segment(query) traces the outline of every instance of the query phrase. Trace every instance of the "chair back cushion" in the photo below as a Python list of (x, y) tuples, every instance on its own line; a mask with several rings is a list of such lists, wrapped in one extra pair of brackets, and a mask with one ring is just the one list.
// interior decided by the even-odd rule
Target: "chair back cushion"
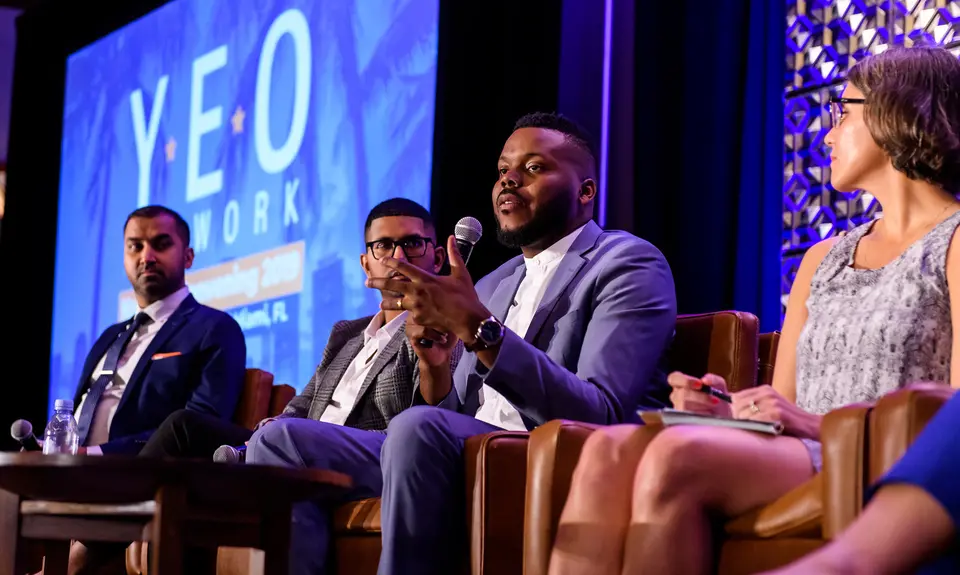
[(271, 396), (274, 376), (269, 372), (259, 369), (247, 369), (245, 377), (243, 392), (233, 418), (234, 423), (252, 430), (258, 422), (267, 417), (271, 402)]
[(734, 311), (722, 311), (702, 314), (677, 316), (675, 337), (669, 353), (668, 363), (670, 371), (679, 371), (694, 376), (712, 373), (723, 377), (727, 383), (728, 390), (732, 392), (755, 386), (757, 382), (759, 324), (756, 316), (750, 313)]
[(775, 332), (760, 334), (759, 339), (758, 385), (772, 385), (773, 377), (773, 373), (780, 336), (780, 332)]
[(296, 393), (295, 389), (291, 386), (286, 384), (272, 385), (268, 414), (267, 412), (267, 417), (274, 417), (282, 413), (288, 403), (292, 400)]

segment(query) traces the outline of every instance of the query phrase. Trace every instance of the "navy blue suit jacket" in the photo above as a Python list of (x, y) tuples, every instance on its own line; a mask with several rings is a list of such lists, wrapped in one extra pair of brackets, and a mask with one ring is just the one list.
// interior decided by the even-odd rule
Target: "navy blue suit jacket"
[[(109, 430), (109, 440), (100, 446), (103, 453), (138, 453), (155, 429), (174, 411), (185, 408), (225, 419), (232, 418), (244, 385), (246, 353), (244, 336), (237, 322), (228, 314), (198, 303), (190, 294), (161, 328), (144, 352), (135, 368), (118, 405)], [(90, 385), (93, 372), (110, 345), (130, 323), (126, 321), (110, 326), (99, 338), (86, 358), (73, 403), (77, 406)], [(155, 355), (176, 354), (154, 359)]]

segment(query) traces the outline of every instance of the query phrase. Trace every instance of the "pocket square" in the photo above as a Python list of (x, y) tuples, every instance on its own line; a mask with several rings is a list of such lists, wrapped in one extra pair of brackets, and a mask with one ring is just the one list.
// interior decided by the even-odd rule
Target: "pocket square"
[(174, 357), (182, 355), (182, 352), (176, 351), (178, 352), (159, 353), (152, 356), (151, 360), (155, 361), (167, 358)]

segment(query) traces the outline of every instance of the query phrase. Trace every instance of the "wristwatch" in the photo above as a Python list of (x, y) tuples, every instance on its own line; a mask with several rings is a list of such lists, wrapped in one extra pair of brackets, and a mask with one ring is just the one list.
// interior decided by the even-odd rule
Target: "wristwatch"
[(475, 334), (475, 341), (470, 345), (465, 344), (465, 349), (470, 352), (475, 352), (487, 349), (495, 346), (501, 343), (505, 334), (506, 329), (503, 323), (494, 316), (491, 316), (481, 322)]

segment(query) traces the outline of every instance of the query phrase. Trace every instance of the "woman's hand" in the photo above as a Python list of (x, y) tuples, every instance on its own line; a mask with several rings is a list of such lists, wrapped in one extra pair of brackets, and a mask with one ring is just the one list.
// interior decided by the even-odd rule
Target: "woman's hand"
[(725, 402), (702, 390), (704, 383), (719, 391), (726, 392), (726, 383), (722, 377), (712, 374), (707, 374), (700, 378), (695, 378), (679, 372), (673, 372), (668, 377), (668, 383), (672, 388), (670, 399), (675, 409), (723, 417), (731, 417), (730, 404)]
[(770, 422), (780, 422), (784, 427), (784, 432), (788, 435), (804, 438), (819, 439), (819, 432), (821, 417), (804, 411), (778, 393), (774, 388), (768, 385), (762, 385), (732, 394), (733, 402), (732, 406), (733, 416), (738, 419), (745, 419)]

